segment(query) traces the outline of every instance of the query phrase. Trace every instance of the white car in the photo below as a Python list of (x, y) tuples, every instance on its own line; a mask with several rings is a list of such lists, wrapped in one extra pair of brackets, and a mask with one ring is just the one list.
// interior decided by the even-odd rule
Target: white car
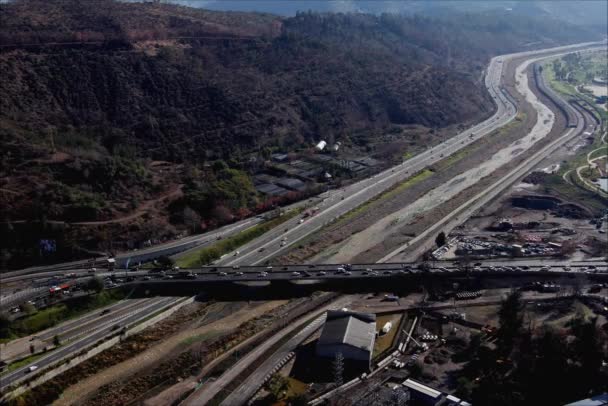
[(264, 272), (260, 272), (258, 276), (259, 277), (265, 277), (269, 274), (268, 273), (263, 271)]
[(290, 275), (295, 276), (301, 276), (301, 273), (297, 271), (295, 271)]
[(29, 367), (28, 366), (27, 372), (30, 373), (38, 369), (39, 367), (37, 365), (33, 365)]

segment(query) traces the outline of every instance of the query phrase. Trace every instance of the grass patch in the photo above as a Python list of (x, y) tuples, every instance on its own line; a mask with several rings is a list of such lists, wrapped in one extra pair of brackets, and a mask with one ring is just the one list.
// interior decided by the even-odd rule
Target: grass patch
[(200, 334), (193, 336), (187, 338), (181, 341), (180, 344), (182, 346), (189, 346), (196, 343), (204, 341), (217, 336), (221, 333), (219, 332), (214, 330), (206, 333)]
[(506, 125), (493, 131), (488, 135), (477, 140), (471, 144), (461, 149), (457, 152), (434, 164), (432, 166), (437, 172), (445, 169), (464, 158), (468, 155), (484, 147), (483, 144), (487, 139), (487, 137), (493, 137), (501, 135), (510, 130), (518, 126), (526, 120), (527, 114), (521, 110), (512, 121)]
[(15, 362), (9, 364), (5, 373), (8, 373), (20, 368), (39, 359), (48, 354), (51, 350), (26, 357)]
[(527, 117), (526, 113), (522, 111), (519, 111), (513, 120), (504, 126), (501, 127), (495, 130), (491, 133), (490, 132), (489, 136), (493, 136), (500, 135), (520, 125), (520, 124), (524, 122)]
[(392, 197), (398, 194), (416, 184), (424, 180), (433, 175), (434, 172), (429, 169), (425, 169), (410, 178), (387, 191), (382, 197), (388, 198)]
[(62, 322), (82, 315), (101, 307), (109, 305), (125, 298), (125, 293), (120, 290), (103, 291), (97, 294), (68, 300), (64, 302), (35, 312), (23, 318), (11, 322), (8, 328), (7, 336), (16, 338), (27, 336), (52, 327)]
[(545, 193), (549, 194), (554, 192), (561, 196), (566, 200), (574, 202), (584, 202), (584, 205), (588, 207), (594, 211), (596, 215), (601, 213), (605, 210), (608, 200), (598, 195), (594, 192), (564, 182), (561, 175), (550, 175), (545, 178), (542, 185)]
[(603, 147), (603, 148), (596, 151), (591, 154), (590, 155), (590, 159), (593, 160), (593, 159), (608, 155), (608, 145), (607, 145)]
[(392, 328), (387, 334), (379, 335), (376, 339), (374, 346), (372, 359), (374, 359), (381, 354), (390, 348), (393, 344), (395, 338), (399, 330), (399, 326), (401, 322), (403, 315), (401, 314), (389, 314), (377, 317), (376, 325), (379, 330), (388, 322), (392, 322)]
[(408, 151), (409, 152), (405, 152), (402, 156), (402, 159), (405, 160), (406, 160), (412, 157), (413, 155), (413, 153)]
[[(551, 88), (557, 92), (569, 97), (584, 100), (592, 110), (594, 110), (596, 117), (604, 121), (608, 118), (608, 112), (597, 105), (594, 97), (578, 91), (573, 84), (557, 79), (553, 64), (552, 62), (546, 62), (543, 66), (543, 75)], [(586, 75), (589, 73), (593, 73), (597, 67), (597, 66), (594, 62), (588, 63), (589, 60), (594, 61), (594, 56), (586, 57), (586, 62), (583, 63), (584, 67), (583, 69), (576, 69), (572, 71), (572, 74), (576, 80), (577, 83), (585, 85), (586, 80)], [(563, 62), (564, 58), (560, 58)]]
[(298, 215), (303, 209), (299, 208), (291, 210), (283, 215), (260, 224), (256, 225), (233, 236), (219, 241), (213, 245), (201, 248), (185, 255), (176, 261), (176, 265), (185, 268), (193, 268), (208, 264), (218, 259), (223, 255), (245, 244), (262, 235), (277, 226)]
[(308, 390), (308, 384), (291, 377), (284, 378), (288, 381), (289, 385), (285, 398), (289, 399), (297, 396), (305, 394)]
[(337, 220), (338, 224), (351, 219), (360, 213), (365, 211), (370, 208), (370, 206), (378, 201), (388, 199), (400, 193), (410, 187), (426, 179), (435, 173), (429, 169), (424, 169), (424, 170), (407, 179), (403, 182), (391, 188), (385, 192), (369, 200), (361, 205), (346, 213)]
[(558, 173), (561, 175), (570, 170), (574, 170), (577, 168), (588, 164), (587, 159), (587, 154), (594, 149), (599, 148), (594, 141), (594, 144), (581, 148), (575, 156), (573, 156), (566, 161), (561, 163)]

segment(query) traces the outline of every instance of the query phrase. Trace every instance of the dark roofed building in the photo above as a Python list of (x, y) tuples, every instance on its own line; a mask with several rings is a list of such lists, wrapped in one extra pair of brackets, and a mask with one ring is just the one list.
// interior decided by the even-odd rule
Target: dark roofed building
[(353, 161), (362, 165), (364, 165), (370, 167), (374, 167), (379, 165), (381, 163), (380, 162), (370, 157), (362, 157), (360, 158), (354, 159)]
[(262, 184), (255, 186), (258, 191), (267, 195), (274, 196), (281, 196), (286, 194), (290, 192), (289, 191), (279, 186), (273, 184), (269, 184), (265, 183), (267, 184)]
[(302, 191), (306, 189), (306, 184), (302, 181), (298, 179), (294, 178), (281, 178), (275, 183), (278, 185), (285, 188), (295, 191)]
[(316, 346), (316, 352), (318, 356), (328, 358), (333, 358), (339, 353), (343, 354), (344, 359), (364, 363), (369, 368), (371, 361), (374, 346), (376, 329), (376, 318), (374, 314), (370, 314), (345, 311), (330, 311), (327, 312), (327, 318), (320, 337)]

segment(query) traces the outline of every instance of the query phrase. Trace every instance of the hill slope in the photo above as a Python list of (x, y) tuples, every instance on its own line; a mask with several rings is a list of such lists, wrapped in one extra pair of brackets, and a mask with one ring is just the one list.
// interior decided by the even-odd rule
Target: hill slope
[[(16, 223), (29, 220), (99, 222), (112, 221), (110, 231), (99, 230), (99, 223), (92, 223), (99, 234), (78, 231), (60, 246), (104, 248), (98, 241), (110, 232), (125, 237), (119, 244), (136, 245), (144, 238), (176, 233), (166, 218), (179, 228), (190, 218), (195, 223), (221, 221), (245, 207), (252, 208), (262, 200), (247, 177), (251, 162), (267, 158), (269, 151), (305, 148), (321, 138), (353, 145), (352, 134), (363, 144), (391, 128), (413, 126), (431, 129), (477, 120), (491, 113), (491, 105), (481, 85), (482, 70), (490, 55), (520, 49), (524, 43), (535, 42), (537, 47), (589, 39), (589, 32), (569, 27), (556, 27), (513, 19), (488, 19), (483, 16), (464, 16), (463, 20), (443, 21), (412, 17), (320, 14), (306, 13), (287, 19), (265, 14), (213, 12), (165, 4), (120, 3), (108, 0), (48, 2), (23, 0), (0, 5), (0, 94), (0, 142), (4, 153), (0, 174), (5, 221), (4, 236), (18, 247), (36, 251), (36, 240), (45, 236), (64, 238), (67, 232), (36, 226), (31, 233), (13, 231)], [(158, 208), (157, 215), (133, 224), (143, 209)], [(207, 165), (222, 159), (229, 163), (211, 167)]]

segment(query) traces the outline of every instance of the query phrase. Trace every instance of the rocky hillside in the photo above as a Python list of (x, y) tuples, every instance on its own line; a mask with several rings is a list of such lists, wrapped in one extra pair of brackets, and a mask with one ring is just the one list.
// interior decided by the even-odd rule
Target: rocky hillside
[[(166, 4), (116, 2), (109, 0), (47, 2), (39, 0), (17, 0), (0, 6), (0, 141), (3, 153), (0, 175), (5, 235), (13, 239), (14, 226), (41, 219), (43, 224), (79, 221), (84, 226), (112, 225), (112, 233), (135, 229), (131, 221), (152, 208), (160, 210), (153, 219), (160, 222), (144, 235), (172, 234), (185, 223), (223, 222), (236, 213), (262, 203), (248, 178), (249, 162), (263, 160), (273, 150), (289, 151), (305, 148), (320, 139), (352, 143), (353, 134), (364, 140), (391, 129), (408, 138), (408, 125), (431, 129), (477, 120), (491, 113), (492, 106), (481, 86), (482, 70), (491, 54), (519, 49), (528, 42), (540, 46), (590, 39), (586, 30), (547, 26), (469, 15), (465, 21), (444, 21), (412, 17), (304, 13), (290, 18), (254, 13), (214, 12)], [(94, 237), (88, 248), (100, 248)], [(77, 235), (69, 246), (81, 245)], [(34, 237), (48, 232), (35, 229)], [(15, 244), (32, 245), (34, 240)]]

